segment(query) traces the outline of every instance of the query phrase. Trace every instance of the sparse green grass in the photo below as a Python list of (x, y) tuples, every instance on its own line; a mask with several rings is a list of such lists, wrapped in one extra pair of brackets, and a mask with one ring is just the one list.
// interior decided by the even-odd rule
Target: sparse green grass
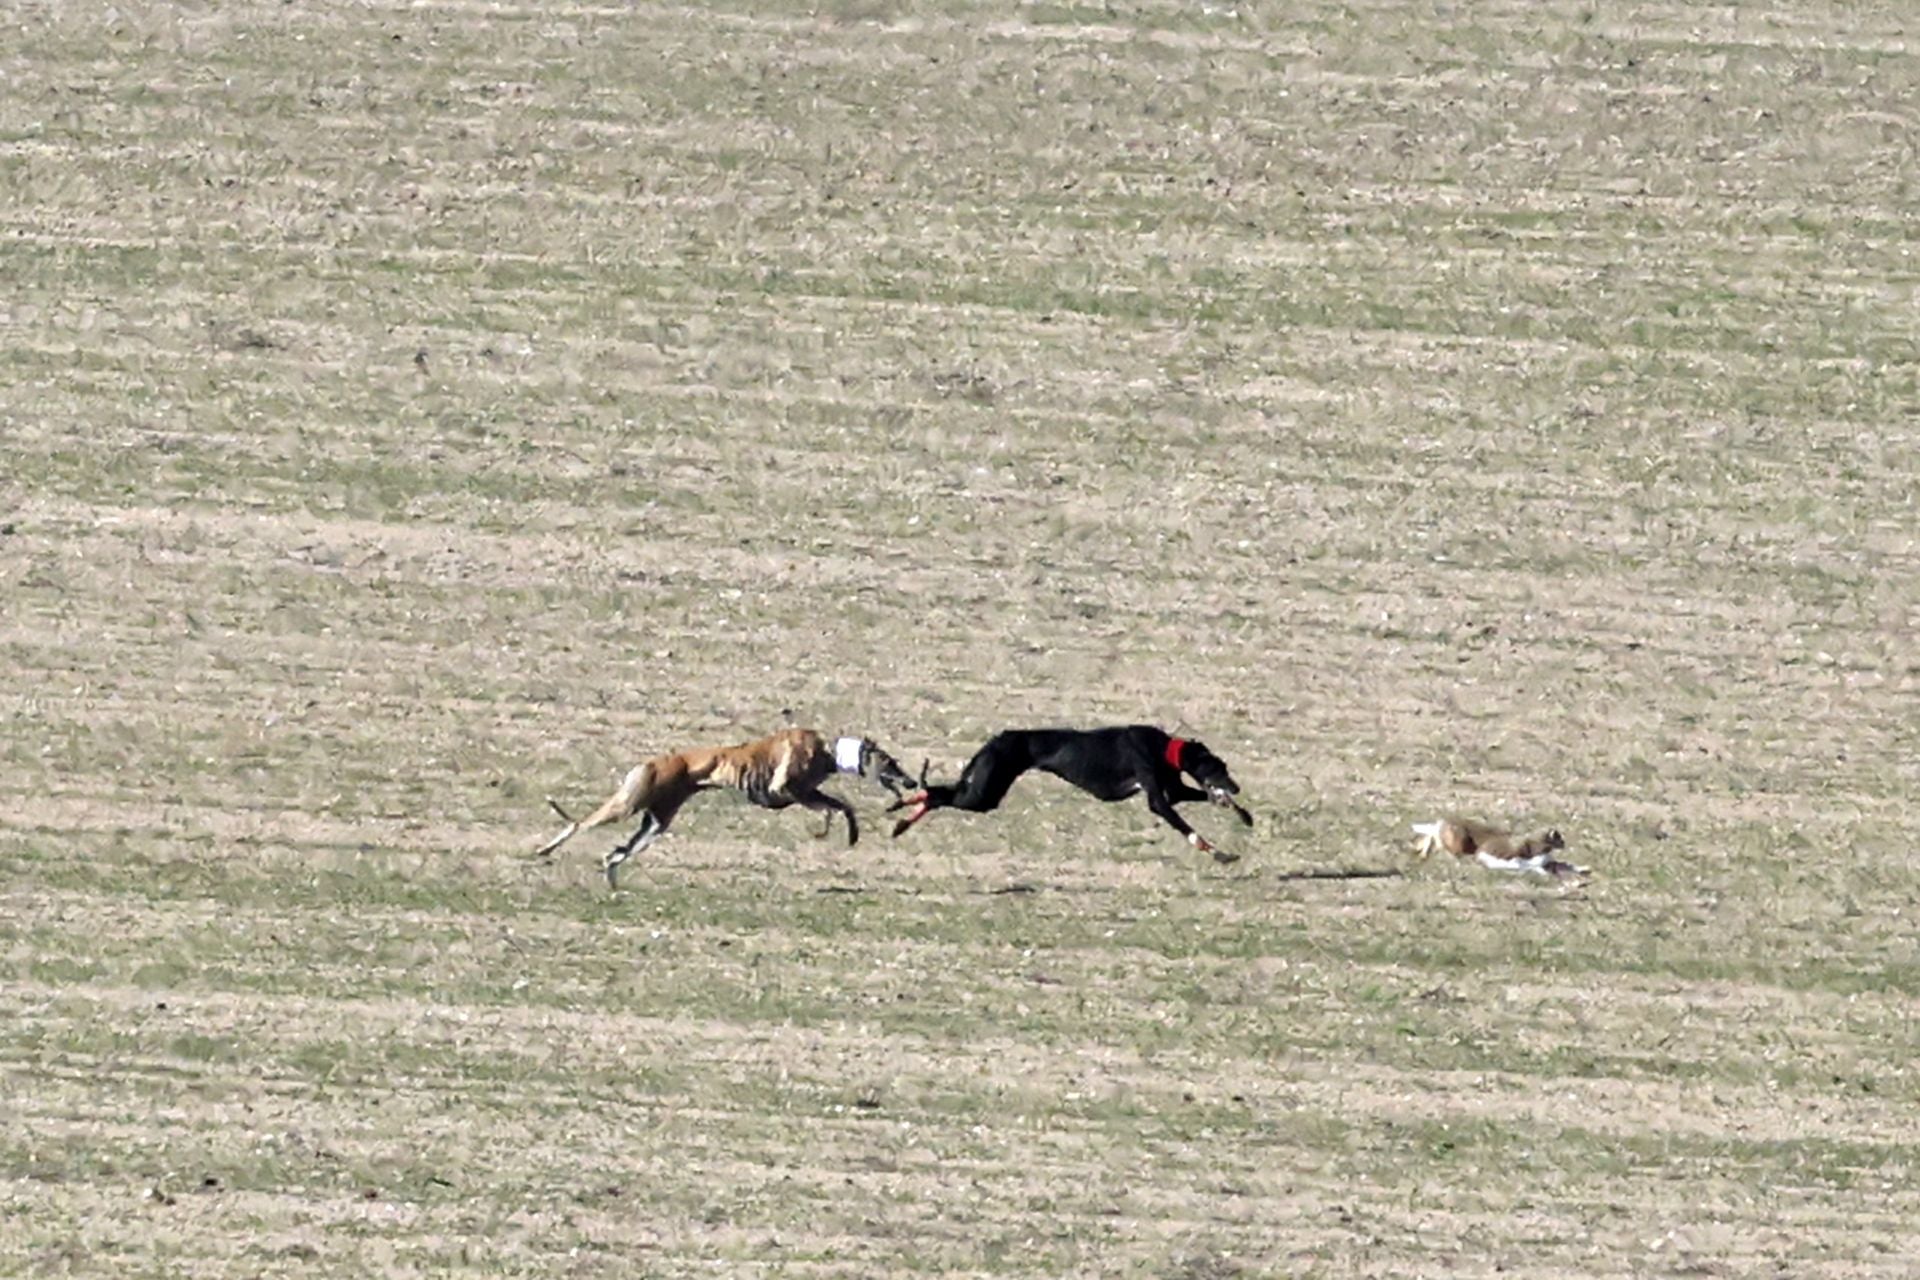
[[(0, 59), (0, 789), (0, 1077), (17, 1123), (0, 1135), (0, 1273), (28, 1275), (1570, 1275), (1906, 1275), (1916, 1237), (1917, 766), (1914, 285), (1907, 14), (1893, 6), (1278, 10), (1185, 5), (847, 3), (667, 9), (64, 5), (22, 18)], [(705, 799), (609, 899), (587, 844), (537, 862), (549, 794), (582, 805), (644, 753), (762, 733), (787, 709), (952, 770), (997, 727), (1151, 719), (1203, 736), (1231, 760), (1262, 820), (1231, 872), (1191, 857), (1135, 804), (1103, 808), (1036, 779), (994, 817), (942, 816), (895, 845), (867, 788), (861, 845), (809, 841), (798, 819)], [(1406, 824), (1446, 808), (1562, 827), (1601, 877), (1584, 895), (1405, 861)], [(1297, 881), (1286, 871), (1392, 866), (1402, 878)]]

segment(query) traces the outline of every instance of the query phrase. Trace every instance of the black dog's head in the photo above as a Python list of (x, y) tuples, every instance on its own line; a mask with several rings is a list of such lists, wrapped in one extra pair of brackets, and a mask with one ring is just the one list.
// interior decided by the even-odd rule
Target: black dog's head
[(1542, 841), (1543, 851), (1548, 852), (1566, 849), (1566, 845), (1561, 832), (1557, 829), (1553, 829), (1546, 832)]
[(1197, 781), (1207, 793), (1210, 802), (1217, 806), (1231, 809), (1248, 825), (1252, 824), (1252, 816), (1232, 798), (1240, 794), (1240, 787), (1232, 777), (1227, 765), (1202, 743), (1187, 739), (1180, 753), (1179, 767)]
[(1186, 740), (1180, 753), (1180, 767), (1197, 781), (1212, 795), (1237, 795), (1241, 789), (1232, 778), (1227, 765), (1200, 741)]

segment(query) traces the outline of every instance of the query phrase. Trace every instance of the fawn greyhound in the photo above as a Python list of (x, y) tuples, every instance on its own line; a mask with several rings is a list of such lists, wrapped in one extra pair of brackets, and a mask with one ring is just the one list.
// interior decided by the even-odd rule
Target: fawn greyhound
[(698, 792), (717, 788), (738, 790), (759, 807), (777, 810), (796, 804), (827, 815), (818, 838), (827, 836), (835, 812), (846, 818), (849, 847), (858, 842), (858, 822), (852, 806), (818, 788), (836, 772), (859, 774), (887, 788), (897, 799), (916, 784), (891, 756), (867, 738), (841, 737), (830, 745), (818, 732), (794, 727), (748, 743), (719, 748), (700, 748), (658, 756), (632, 768), (614, 793), (589, 815), (576, 821), (550, 797), (548, 803), (569, 825), (535, 852), (547, 856), (580, 831), (641, 815), (641, 825), (631, 837), (607, 854), (602, 864), (610, 886), (617, 889), (617, 870), (623, 862), (646, 849), (667, 831), (679, 809)]

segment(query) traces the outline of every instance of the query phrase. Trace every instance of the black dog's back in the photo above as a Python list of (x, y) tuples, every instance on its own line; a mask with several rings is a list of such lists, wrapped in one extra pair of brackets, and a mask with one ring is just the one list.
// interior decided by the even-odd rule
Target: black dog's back
[(971, 758), (954, 786), (929, 786), (930, 807), (953, 807), (976, 812), (990, 811), (1001, 803), (1019, 776), (1034, 768), (1050, 773), (1104, 801), (1118, 801), (1140, 792), (1143, 778), (1158, 770), (1172, 740), (1164, 731), (1148, 724), (1083, 730), (1063, 728), (1008, 730), (996, 734)]
[(1171, 739), (1165, 732), (1153, 726), (1133, 725), (1082, 731), (1050, 729), (1027, 732), (1033, 766), (1046, 771), (1104, 801), (1116, 801), (1138, 793), (1143, 774), (1154, 772)]
[(1036, 746), (1039, 740), (1059, 731), (1008, 730), (995, 735), (967, 762), (957, 783), (950, 785), (932, 784), (924, 792), (929, 808), (956, 807), (977, 812), (991, 811), (1001, 803), (1019, 776), (1036, 766)]

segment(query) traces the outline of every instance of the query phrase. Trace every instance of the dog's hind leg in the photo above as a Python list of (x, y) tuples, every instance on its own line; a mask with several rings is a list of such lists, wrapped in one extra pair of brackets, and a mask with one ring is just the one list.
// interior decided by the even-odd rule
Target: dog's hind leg
[(648, 811), (643, 816), (641, 825), (629, 839), (608, 853), (603, 862), (603, 869), (611, 890), (618, 890), (617, 875), (619, 866), (631, 857), (643, 852), (665, 832), (666, 826), (658, 820), (652, 812)]
[(907, 813), (895, 822), (892, 832), (893, 837), (897, 839), (936, 808), (946, 807), (947, 801), (945, 797), (951, 795), (953, 788), (934, 783), (890, 807), (890, 811), (905, 806)]
[(935, 809), (949, 807), (971, 812), (990, 812), (998, 807), (1019, 777), (1033, 767), (1030, 753), (1020, 750), (1014, 735), (1002, 734), (988, 741), (966, 764), (957, 785), (930, 785), (906, 801), (910, 813), (896, 823), (893, 833), (896, 838)]
[(655, 768), (651, 761), (630, 770), (612, 796), (586, 817), (575, 821), (550, 797), (547, 802), (568, 824), (560, 833), (535, 850), (536, 857), (549, 855), (580, 831), (630, 817), (646, 803), (654, 784)]

